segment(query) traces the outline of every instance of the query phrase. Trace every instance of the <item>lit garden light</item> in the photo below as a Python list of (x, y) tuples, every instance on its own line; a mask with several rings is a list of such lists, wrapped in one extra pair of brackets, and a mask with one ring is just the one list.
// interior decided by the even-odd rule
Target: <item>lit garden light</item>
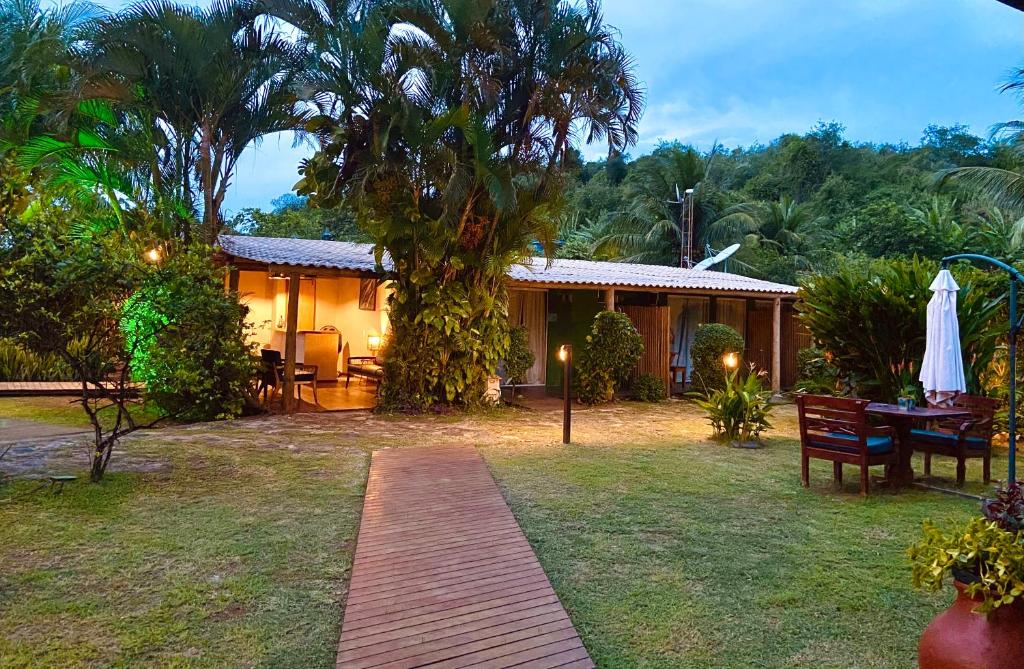
[(148, 261), (152, 263), (156, 263), (160, 261), (162, 254), (158, 247), (153, 247), (145, 252), (145, 256)]
[(739, 358), (735, 352), (728, 352), (724, 354), (722, 359), (723, 365), (727, 373), (736, 370), (739, 364)]
[(571, 436), (571, 400), (570, 396), (572, 367), (572, 345), (566, 344), (560, 347), (557, 354), (559, 360), (562, 362), (564, 371), (563, 376), (563, 444), (570, 444)]

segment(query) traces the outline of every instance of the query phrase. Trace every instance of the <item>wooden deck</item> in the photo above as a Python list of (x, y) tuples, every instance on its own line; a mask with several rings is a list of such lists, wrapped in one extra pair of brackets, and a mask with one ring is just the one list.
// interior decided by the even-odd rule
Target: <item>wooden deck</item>
[(471, 448), (411, 448), (374, 451), (337, 659), (339, 669), (506, 667), (544, 669), (594, 666), (531, 548), (502, 497), (481, 457)]
[[(56, 382), (0, 382), (0, 396), (72, 396), (81, 395), (82, 389), (81, 383), (76, 381), (60, 381)], [(131, 394), (137, 394), (144, 386), (139, 383), (134, 383), (129, 386)]]

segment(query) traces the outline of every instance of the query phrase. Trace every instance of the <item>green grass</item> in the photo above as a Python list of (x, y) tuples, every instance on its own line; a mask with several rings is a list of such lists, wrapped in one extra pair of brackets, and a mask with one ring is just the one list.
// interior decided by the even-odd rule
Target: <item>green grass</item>
[[(852, 468), (844, 490), (832, 489), (828, 463), (813, 463), (811, 489), (801, 488), (793, 408), (781, 408), (765, 450), (734, 450), (706, 439), (709, 430), (693, 405), (675, 402), (654, 406), (623, 404), (575, 412), (573, 446), (561, 446), (560, 410), (554, 408), (424, 417), (313, 414), (169, 428), (127, 439), (113, 460), (162, 462), (160, 473), (116, 473), (101, 484), (71, 483), (61, 497), (31, 492), (35, 483), (19, 482), (0, 491), (0, 497), (17, 497), (0, 505), (0, 667), (332, 667), (370, 452), (373, 448), (471, 444), (482, 452), (596, 662), (601, 668), (904, 668), (914, 666), (917, 638), (927, 622), (953, 598), (950, 591), (934, 595), (913, 591), (904, 551), (918, 536), (922, 519), (964, 518), (977, 510), (973, 501), (921, 491), (883, 492), (861, 500)], [(978, 462), (968, 467), (969, 491), (981, 492)], [(952, 461), (938, 459), (935, 473), (952, 479)], [(1005, 459), (996, 460), (993, 471), (1005, 473)]]
[[(81, 427), (84, 431), (92, 428), (85, 412), (75, 397), (57, 397), (40, 396), (36, 397), (0, 397), (0, 418), (19, 419), (72, 427)], [(135, 404), (131, 414), (139, 421), (148, 422), (160, 416), (155, 408)], [(112, 408), (101, 409), (101, 418), (117, 417)]]
[[(603, 436), (594, 429), (569, 448), (542, 444), (489, 447), (483, 452), (596, 663), (601, 667), (730, 668), (842, 667), (903, 668), (915, 666), (917, 638), (928, 621), (951, 601), (951, 591), (932, 596), (912, 590), (905, 548), (916, 539), (923, 519), (963, 518), (977, 509), (972, 501), (921, 491), (881, 492), (865, 500), (858, 498), (853, 468), (847, 471), (848, 482), (842, 491), (832, 489), (830, 464), (813, 464), (811, 489), (799, 487), (798, 442), (791, 438), (773, 438), (763, 451), (737, 450), (691, 436), (705, 433), (691, 408), (682, 426), (666, 422), (658, 409), (649, 417), (639, 416), (634, 439), (623, 442), (619, 433)], [(779, 422), (784, 433), (795, 433), (790, 409)], [(943, 462), (934, 472), (952, 477), (952, 468)], [(976, 481), (981, 465), (969, 467), (969, 476)], [(1005, 461), (996, 462), (994, 472), (1005, 471)]]
[(242, 423), (199, 430), (178, 429), (129, 443), (123, 448), (169, 462), (170, 474), (109, 474), (102, 484), (71, 483), (59, 497), (32, 491), (36, 483), (20, 482), (0, 491), (0, 497), (15, 495), (15, 500), (0, 505), (0, 666), (5, 667), (326, 667), (333, 666), (338, 627), (369, 458), (364, 450), (346, 446), (325, 450), (305, 447), (310, 437), (296, 430), (280, 432), (278, 441), (253, 438), (259, 433)]

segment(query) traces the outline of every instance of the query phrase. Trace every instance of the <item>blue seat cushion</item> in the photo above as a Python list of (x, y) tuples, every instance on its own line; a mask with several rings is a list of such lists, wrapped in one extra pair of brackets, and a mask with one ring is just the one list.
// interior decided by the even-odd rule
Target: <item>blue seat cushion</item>
[[(946, 442), (951, 446), (955, 445), (958, 437), (956, 434), (920, 429), (912, 429), (911, 432), (912, 437), (918, 437), (934, 441)], [(978, 449), (983, 449), (987, 448), (987, 443), (985, 439), (975, 436), (967, 436), (966, 441), (967, 448)]]
[[(893, 442), (891, 438), (887, 436), (871, 436), (867, 437), (868, 454), (879, 455), (892, 452), (893, 448)], [(859, 450), (856, 445), (847, 447), (831, 443), (815, 442), (812, 437), (810, 444), (812, 447), (851, 453), (857, 453)], [(834, 432), (828, 432), (828, 436), (856, 443), (858, 439), (856, 435)]]

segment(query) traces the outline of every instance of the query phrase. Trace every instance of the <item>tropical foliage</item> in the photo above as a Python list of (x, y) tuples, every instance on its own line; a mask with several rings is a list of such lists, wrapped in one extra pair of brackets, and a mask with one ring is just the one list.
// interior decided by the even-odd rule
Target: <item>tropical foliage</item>
[(642, 101), (631, 61), (603, 21), (596, 5), (552, 0), (401, 0), (394, 2), (337, 2), (326, 16), (313, 4), (291, 3), (276, 12), (301, 33), (300, 48), (309, 56), (299, 81), (318, 112), (304, 127), (317, 138), (321, 149), (303, 165), (299, 191), (319, 206), (350, 205), (376, 245), (379, 259), (386, 252), (393, 262), (386, 274), (395, 291), (388, 305), (392, 336), (384, 358), (383, 403), (394, 408), (422, 408), (440, 402), (469, 403), (478, 399), (508, 347), (503, 283), (508, 267), (530, 254), (534, 239), (549, 247), (555, 235), (569, 153), (577, 140), (604, 141), (612, 152), (634, 143)]
[[(925, 349), (927, 304), (931, 296), (928, 288), (939, 268), (936, 262), (915, 259), (911, 260), (880, 260), (849, 263), (827, 275), (809, 276), (801, 283), (798, 307), (801, 320), (809, 329), (816, 344), (841, 376), (853, 377), (859, 395), (893, 402), (908, 384), (916, 381), (914, 370), (919, 370)], [(993, 286), (991, 279), (981, 272), (958, 268), (957, 281), (961, 288), (958, 299), (960, 332), (968, 390), (976, 392), (982, 388), (982, 376), (988, 371), (996, 350), (997, 339), (1002, 331), (1000, 284)]]
[(764, 430), (771, 428), (769, 417), (772, 407), (770, 403), (771, 391), (765, 390), (758, 373), (752, 369), (742, 377), (738, 368), (726, 375), (724, 388), (709, 390), (704, 396), (695, 398), (696, 404), (706, 411), (708, 420), (713, 429), (714, 437), (725, 440), (747, 442), (758, 439)]
[(526, 375), (529, 369), (535, 364), (536, 356), (530, 348), (528, 330), (526, 326), (518, 326), (510, 329), (508, 350), (503, 360), (503, 368), (506, 380), (512, 387), (512, 394), (514, 400), (516, 386), (526, 381)]

